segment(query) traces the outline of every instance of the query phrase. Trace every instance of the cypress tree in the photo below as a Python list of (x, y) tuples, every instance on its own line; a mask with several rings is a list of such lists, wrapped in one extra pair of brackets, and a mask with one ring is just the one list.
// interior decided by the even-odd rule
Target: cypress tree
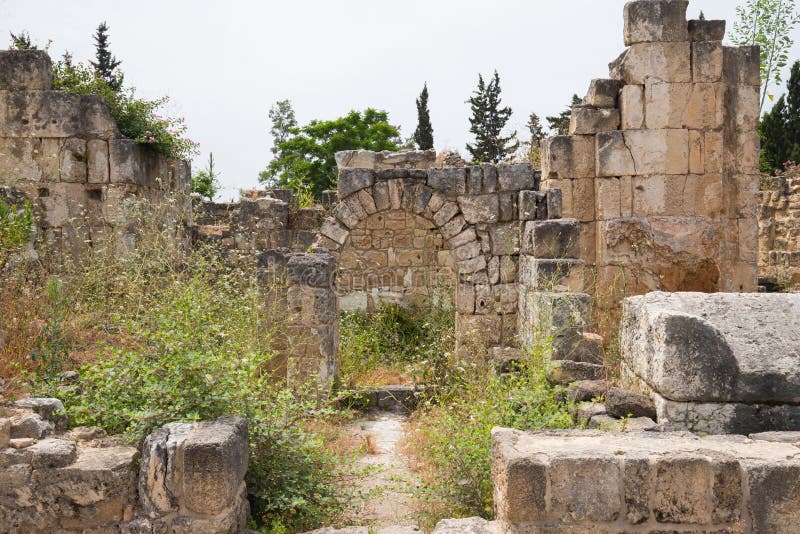
[(416, 101), (418, 120), (418, 124), (413, 136), (414, 141), (420, 150), (427, 150), (434, 148), (433, 129), (430, 119), (430, 115), (428, 107), (428, 96), (427, 83), (425, 83), (422, 91)]
[(96, 61), (90, 62), (94, 68), (97, 76), (106, 81), (109, 87), (117, 92), (122, 86), (124, 76), (117, 70), (121, 62), (112, 55), (109, 48), (108, 32), (109, 28), (106, 22), (104, 21), (98, 25), (94, 36), (96, 52)]
[(502, 131), (511, 116), (512, 112), (511, 107), (501, 107), (501, 90), (498, 72), (496, 70), (493, 77), (487, 85), (481, 74), (479, 77), (478, 86), (469, 100), (472, 112), (470, 132), (475, 136), (475, 144), (467, 144), (466, 147), (475, 162), (499, 162), (516, 151), (519, 145), (516, 139), (516, 131), (505, 137), (501, 136)]
[(777, 169), (782, 169), (787, 161), (800, 162), (800, 61), (796, 61), (792, 67), (790, 77), (787, 84), (788, 93), (779, 97), (773, 108), (762, 117), (759, 127), (759, 131), (761, 138), (761, 146), (760, 165), (763, 172), (771, 173)]

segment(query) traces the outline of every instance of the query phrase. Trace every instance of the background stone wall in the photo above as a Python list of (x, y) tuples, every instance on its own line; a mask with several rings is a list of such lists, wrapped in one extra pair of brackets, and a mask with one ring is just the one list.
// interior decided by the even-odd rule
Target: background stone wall
[(121, 135), (102, 98), (94, 95), (80, 95), (52, 90), (51, 61), (45, 51), (0, 51), (0, 196), (4, 201), (19, 204), (26, 200), (30, 201), (36, 215), (37, 234), (35, 238), (38, 250), (58, 262), (64, 253), (76, 252), (108, 242), (111, 236), (125, 244), (133, 235), (131, 212), (137, 201), (145, 199), (157, 205), (168, 192), (175, 193), (174, 202), (164, 217), (179, 226), (187, 223), (191, 215), (188, 200), (190, 170), (188, 162), (173, 160), (152, 151)]
[(800, 285), (800, 178), (787, 178), (780, 177), (767, 180), (765, 184), (767, 188), (761, 192), (761, 202), (758, 213), (759, 233), (759, 267), (760, 283), (777, 289), (796, 288)]
[(755, 291), (756, 285), (757, 226), (756, 222), (759, 140), (756, 128), (759, 115), (759, 55), (757, 47), (723, 47), (725, 21), (686, 21), (687, 0), (656, 0), (627, 3), (625, 10), (625, 44), (630, 47), (610, 65), (610, 78), (593, 80), (582, 105), (574, 107), (569, 135), (546, 139), (543, 148), (543, 180), (546, 187), (562, 189), (565, 216), (581, 221), (580, 258), (597, 269), (596, 288), (616, 288), (618, 293), (637, 294), (654, 290)]

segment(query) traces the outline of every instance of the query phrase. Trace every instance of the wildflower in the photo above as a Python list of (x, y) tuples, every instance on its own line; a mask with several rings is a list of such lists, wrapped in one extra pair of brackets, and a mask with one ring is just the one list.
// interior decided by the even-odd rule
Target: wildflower
[(155, 138), (152, 136), (151, 135), (148, 139), (148, 141), (152, 143), (153, 142), (155, 141)]

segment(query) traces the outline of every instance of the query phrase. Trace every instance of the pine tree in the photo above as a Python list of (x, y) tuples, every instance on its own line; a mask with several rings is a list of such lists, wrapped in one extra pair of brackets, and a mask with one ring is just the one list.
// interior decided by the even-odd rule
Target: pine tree
[(493, 77), (487, 85), (481, 74), (479, 77), (478, 86), (469, 100), (472, 112), (470, 132), (475, 136), (475, 144), (467, 144), (466, 147), (475, 162), (499, 162), (515, 152), (519, 145), (516, 139), (516, 131), (505, 137), (501, 136), (502, 131), (511, 116), (512, 112), (511, 107), (501, 107), (501, 92), (499, 76), (496, 70)]
[(701, 9), (699, 16), (699, 20), (704, 21), (706, 20), (706, 16), (705, 16), (703, 11)]
[(11, 37), (11, 41), (10, 48), (18, 50), (34, 50), (38, 47), (31, 42), (30, 36), (28, 32), (23, 30), (18, 34), (14, 34), (13, 32), (9, 32)]
[(763, 116), (759, 126), (759, 131), (761, 138), (761, 146), (760, 165), (763, 172), (771, 173), (776, 169), (783, 169), (785, 163), (789, 161), (796, 162), (800, 161), (800, 61), (796, 61), (792, 67), (790, 77), (787, 85), (788, 93), (779, 97), (772, 109)]
[(96, 32), (94, 36), (96, 52), (96, 61), (90, 62), (99, 78), (105, 80), (109, 87), (117, 92), (122, 86), (124, 77), (118, 68), (122, 61), (116, 59), (110, 52), (109, 47), (108, 33), (109, 27), (105, 21), (98, 25)]
[(433, 129), (430, 119), (430, 115), (428, 107), (428, 93), (426, 82), (420, 96), (416, 100), (417, 113), (418, 117), (418, 124), (413, 137), (415, 143), (420, 150), (426, 150), (434, 148)]
[(68, 50), (63, 53), (62, 58), (62, 62), (66, 68), (71, 69), (73, 66), (73, 56)]
[(528, 144), (528, 160), (534, 167), (538, 168), (541, 164), (541, 150), (540, 145), (546, 134), (540, 120), (539, 116), (534, 112), (532, 112), (526, 125), (530, 134), (530, 140)]
[(205, 169), (198, 172), (192, 177), (191, 184), (192, 191), (199, 194), (211, 202), (219, 189), (219, 183), (218, 179), (220, 175), (214, 168), (215, 162), (213, 157), (213, 153), (210, 153), (208, 163)]
[(567, 135), (569, 132), (569, 128), (571, 117), (572, 107), (582, 103), (582, 99), (577, 94), (573, 94), (571, 104), (557, 116), (546, 117), (550, 130), (556, 135)]

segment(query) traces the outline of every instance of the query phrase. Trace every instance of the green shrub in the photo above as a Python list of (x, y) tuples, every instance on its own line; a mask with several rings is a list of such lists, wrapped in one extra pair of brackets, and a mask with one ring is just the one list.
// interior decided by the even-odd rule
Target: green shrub
[(32, 211), (30, 203), (26, 201), (20, 209), (15, 205), (8, 205), (0, 199), (0, 265), (2, 265), (5, 255), (22, 247), (30, 240), (33, 217)]
[(454, 344), (454, 327), (455, 311), (449, 304), (439, 303), (429, 308), (387, 305), (374, 312), (356, 311), (342, 314), (340, 325), (340, 377), (345, 385), (383, 385), (376, 382), (396, 380), (398, 376), (409, 377), (417, 381), (425, 381), (434, 361), (452, 352)]
[(101, 96), (105, 101), (122, 134), (169, 157), (187, 160), (198, 152), (198, 144), (186, 136), (187, 127), (183, 118), (165, 117), (159, 116), (159, 111), (169, 100), (169, 96), (151, 100), (136, 97), (134, 88), (130, 87), (114, 90), (101, 78), (97, 76), (93, 68), (81, 63), (73, 65), (60, 61), (53, 64), (53, 88), (77, 94), (91, 94)]
[(560, 389), (551, 385), (546, 379), (550, 342), (544, 340), (539, 346), (528, 348), (525, 357), (513, 374), (497, 374), (490, 366), (480, 362), (456, 364), (449, 387), (444, 387), (417, 411), (413, 419), (412, 447), (425, 483), (420, 493), (423, 515), (430, 526), (443, 517), (458, 517), (479, 516), (491, 519), (493, 512), (491, 470), (491, 429), (500, 426), (527, 430), (553, 428), (569, 428), (573, 424), (569, 404), (565, 401)]
[[(347, 466), (347, 459), (329, 449), (327, 443), (331, 418), (342, 417), (317, 396), (316, 384), (290, 384), (274, 370), (281, 368), (279, 348), (286, 342), (285, 312), (268, 292), (281, 289), (263, 287), (253, 270), (229, 266), (214, 249), (180, 253), (181, 248), (144, 208), (140, 211), (143, 235), (136, 247), (120, 257), (114, 244), (90, 251), (77, 265), (67, 265), (58, 285), (51, 281), (51, 311), (36, 350), (41, 363), (31, 393), (63, 398), (72, 425), (95, 425), (136, 440), (166, 422), (210, 419), (229, 413), (248, 417), (250, 434), (250, 465), (247, 482), (254, 520), (261, 528), (291, 532), (303, 531), (337, 519), (349, 505), (348, 476), (339, 466)], [(59, 371), (74, 368), (80, 363), (77, 381), (61, 382)]]

